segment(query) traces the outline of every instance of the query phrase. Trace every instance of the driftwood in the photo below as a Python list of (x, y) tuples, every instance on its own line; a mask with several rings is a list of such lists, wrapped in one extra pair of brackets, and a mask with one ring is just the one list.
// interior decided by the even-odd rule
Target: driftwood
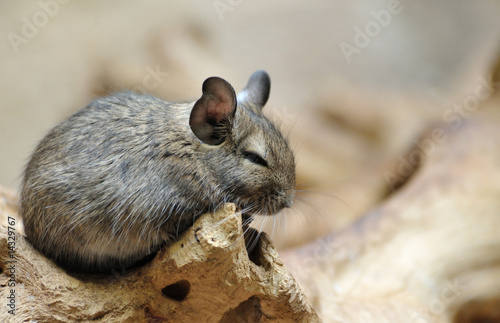
[(319, 321), (295, 281), (286, 270), (276, 251), (265, 234), (260, 235), (257, 245), (248, 256), (242, 233), (241, 216), (236, 215), (233, 203), (215, 213), (203, 216), (173, 245), (160, 251), (152, 262), (139, 269), (107, 276), (71, 276), (33, 249), (20, 234), (10, 235), (15, 243), (14, 249), (9, 249), (7, 240), (15, 222), (15, 212), (4, 203), (3, 210), (11, 212), (7, 215), (7, 226), (0, 226), (0, 260), (2, 268), (0, 295), (4, 305), (6, 300), (12, 307), (3, 307), (0, 313), (0, 322), (20, 322), (34, 320), (38, 322), (61, 322), (82, 321), (105, 322), (248, 322), (271, 321), (281, 322), (300, 321)]
[[(431, 127), (419, 142), (428, 142), (427, 148), (415, 147), (384, 175), (393, 191), (382, 204), (368, 213), (351, 226), (299, 249), (289, 250), (282, 253), (285, 264), (302, 286), (305, 295), (324, 322), (478, 322), (500, 322), (500, 128), (496, 124), (479, 120), (463, 120), (459, 125), (439, 124)], [(33, 249), (20, 234), (16, 236), (14, 253), (10, 252), (7, 241), (9, 216), (17, 216), (13, 196), (4, 193), (0, 205), (0, 212), (8, 223), (0, 231), (1, 299), (10, 301), (11, 289), (8, 285), (11, 265), (15, 266), (15, 316), (8, 313), (9, 307), (4, 307), (0, 314), (1, 321), (16, 322), (33, 319), (38, 321), (155, 322), (172, 321), (176, 322), (219, 321), (225, 322), (292, 321), (314, 322), (319, 320), (292, 276), (288, 273), (267, 236), (263, 234), (253, 252), (248, 253), (242, 236), (241, 217), (234, 214), (234, 206), (230, 204), (213, 215), (205, 215), (175, 244), (162, 250), (152, 262), (138, 269), (108, 277), (91, 277), (68, 275)], [(10, 263), (12, 253), (16, 262)]]
[(303, 287), (309, 299), (325, 322), (500, 322), (500, 129), (497, 124), (484, 121), (462, 119), (460, 123), (434, 125), (418, 143), (426, 142), (425, 148), (415, 147), (391, 170), (384, 175), (394, 190), (379, 207), (375, 208), (345, 230), (331, 234), (307, 246), (281, 254), (287, 267)]

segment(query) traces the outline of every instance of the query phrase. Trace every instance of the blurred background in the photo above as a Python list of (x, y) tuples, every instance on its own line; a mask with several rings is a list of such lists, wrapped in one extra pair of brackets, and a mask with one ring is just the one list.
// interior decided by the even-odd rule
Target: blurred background
[(168, 101), (190, 101), (200, 97), (202, 80), (215, 75), (225, 78), (238, 90), (242, 89), (251, 73), (258, 69), (267, 69), (272, 81), (271, 97), (265, 109), (289, 136), (296, 153), (300, 194), (294, 209), (255, 225), (266, 227), (282, 247), (300, 244), (346, 225), (391, 193), (400, 180), (397, 169), (408, 150), (419, 143), (419, 135), (434, 122), (455, 122), (459, 119), (483, 114), (500, 121), (499, 106), (495, 90), (500, 50), (500, 2), (493, 0), (470, 1), (460, 0), (433, 1), (427, 0), (318, 1), (314, 2), (277, 0), (272, 2), (236, 0), (190, 1), (72, 0), (40, 0), (36, 1), (2, 1), (0, 11), (0, 185), (15, 190), (19, 188), (23, 168), (37, 143), (52, 127), (86, 105), (93, 98), (126, 89), (154, 95)]

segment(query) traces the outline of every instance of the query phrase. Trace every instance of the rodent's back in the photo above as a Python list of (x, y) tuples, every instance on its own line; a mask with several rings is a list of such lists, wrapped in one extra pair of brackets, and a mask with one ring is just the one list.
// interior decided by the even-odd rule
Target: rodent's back
[[(26, 170), (22, 191), (21, 209), (29, 239), (36, 245), (44, 247), (42, 252), (57, 255), (57, 261), (67, 263), (80, 263), (75, 257), (100, 257), (95, 263), (109, 263), (114, 266), (123, 253), (133, 255), (143, 252), (145, 245), (159, 246), (163, 239), (162, 230), (182, 232), (193, 216), (199, 215), (209, 210), (206, 196), (191, 196), (192, 191), (207, 196), (212, 188), (204, 183), (202, 171), (192, 155), (196, 153), (192, 138), (186, 138), (190, 108), (189, 104), (179, 105), (166, 103), (151, 97), (140, 96), (132, 93), (125, 93), (97, 100), (52, 130), (38, 146)], [(183, 178), (182, 174), (190, 174), (190, 179)], [(102, 250), (96, 251), (94, 246), (101, 246)], [(138, 241), (129, 241), (134, 235)], [(169, 223), (166, 218), (166, 213), (171, 218)], [(192, 210), (186, 209), (191, 204)]]
[(23, 218), (28, 239), (40, 251), (66, 268), (88, 272), (107, 271), (119, 267), (128, 267), (158, 250), (162, 244), (174, 239), (192, 225), (198, 216), (214, 210), (226, 202), (236, 203), (241, 210), (255, 214), (272, 215), (292, 205), (295, 189), (295, 161), (287, 141), (275, 126), (261, 113), (269, 95), (270, 81), (266, 72), (258, 71), (252, 75), (246, 87), (237, 97), (231, 85), (222, 79), (215, 77), (206, 79), (202, 87), (203, 96), (194, 103), (178, 104), (167, 103), (152, 97), (129, 93), (118, 94), (95, 101), (56, 127), (40, 142), (27, 166), (22, 183), (20, 212)]

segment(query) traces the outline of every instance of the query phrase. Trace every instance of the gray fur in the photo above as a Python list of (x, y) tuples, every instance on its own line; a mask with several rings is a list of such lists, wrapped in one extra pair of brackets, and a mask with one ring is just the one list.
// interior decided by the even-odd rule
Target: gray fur
[[(200, 141), (190, 128), (190, 114), (195, 103), (180, 104), (168, 103), (152, 97), (127, 92), (96, 100), (57, 126), (40, 142), (25, 170), (21, 193), (21, 210), (28, 238), (37, 249), (66, 268), (86, 272), (98, 272), (131, 266), (181, 234), (202, 214), (213, 211), (226, 202), (234, 202), (241, 208), (257, 214), (272, 215), (291, 205), (295, 191), (295, 161), (287, 141), (280, 132), (261, 112), (262, 101), (269, 93), (253, 94), (237, 105), (235, 114), (225, 121), (230, 123), (222, 143), (215, 145)], [(247, 152), (257, 153), (266, 161), (266, 167), (252, 161), (253, 156)]]

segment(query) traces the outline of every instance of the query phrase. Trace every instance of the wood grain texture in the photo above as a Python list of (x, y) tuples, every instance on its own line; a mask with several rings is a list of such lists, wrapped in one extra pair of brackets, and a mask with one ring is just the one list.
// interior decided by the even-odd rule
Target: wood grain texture
[[(38, 322), (65, 322), (82, 321), (105, 322), (207, 322), (232, 321), (239, 317), (252, 317), (259, 322), (319, 321), (294, 279), (288, 272), (265, 234), (260, 236), (258, 245), (249, 258), (242, 234), (241, 217), (236, 215), (234, 204), (229, 205), (215, 213), (203, 216), (173, 245), (160, 251), (154, 260), (141, 268), (107, 276), (69, 275), (35, 250), (20, 234), (16, 234), (16, 246), (13, 259), (9, 257), (7, 242), (7, 229), (5, 225), (0, 226), (0, 258), (2, 273), (0, 277), (0, 297), (4, 300), (15, 290), (16, 306), (15, 315), (11, 315), (5, 306), (0, 312), (0, 322), (18, 322), (34, 320)], [(10, 265), (14, 265), (15, 287), (8, 287)]]

